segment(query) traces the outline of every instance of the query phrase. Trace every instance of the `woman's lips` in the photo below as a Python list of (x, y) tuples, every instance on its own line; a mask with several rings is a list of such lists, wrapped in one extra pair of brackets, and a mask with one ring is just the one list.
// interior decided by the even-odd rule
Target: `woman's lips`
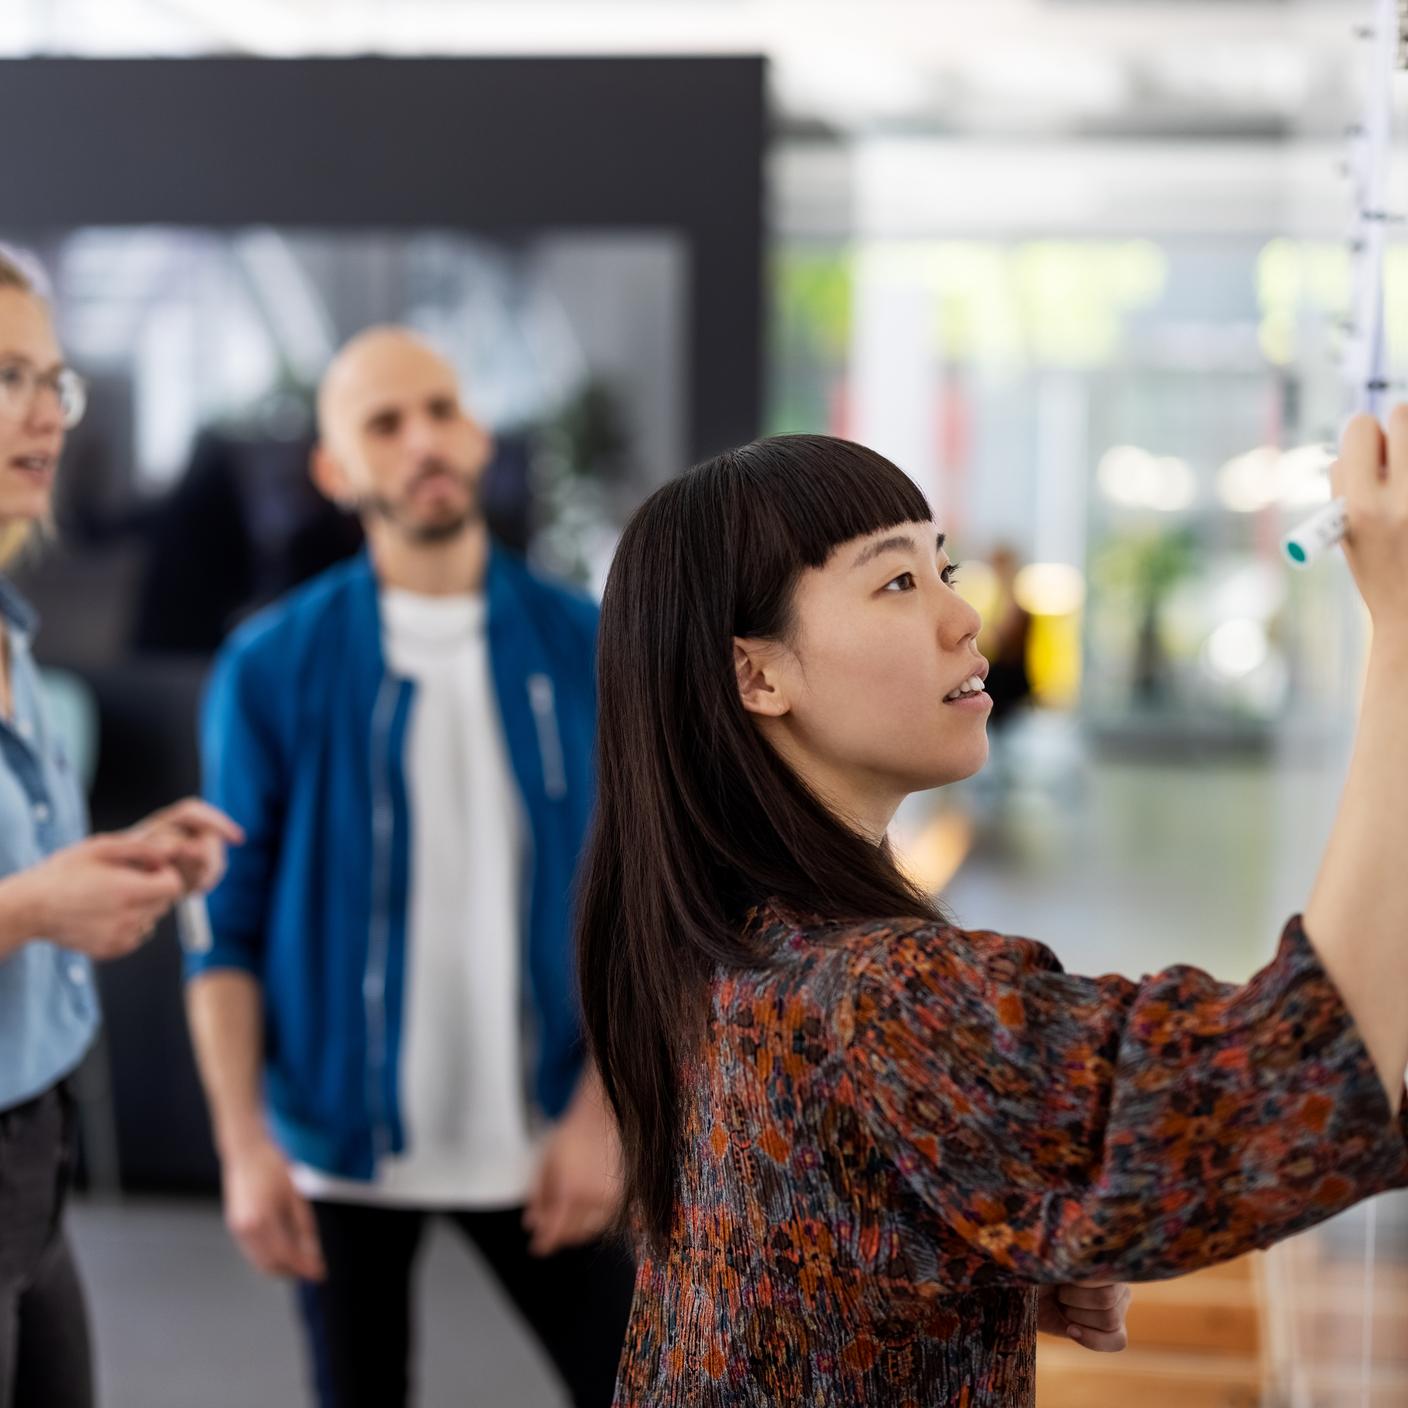
[(945, 701), (945, 706), (969, 712), (985, 714), (991, 710), (992, 704), (990, 696), (984, 691), (980, 691), (964, 695), (956, 699)]
[(31, 455), (29, 456), (14, 456), (9, 459), (8, 466), (11, 470), (31, 481), (46, 482), (53, 474), (55, 463), (54, 457), (42, 455)]

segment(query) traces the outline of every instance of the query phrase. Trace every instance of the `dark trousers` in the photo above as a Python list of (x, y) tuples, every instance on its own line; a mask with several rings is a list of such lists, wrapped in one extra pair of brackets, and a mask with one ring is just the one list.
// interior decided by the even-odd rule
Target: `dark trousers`
[[(420, 1211), (332, 1202), (313, 1203), (327, 1271), (325, 1282), (300, 1284), (299, 1299), (308, 1336), (312, 1371), (319, 1408), (402, 1408), (409, 1403), (411, 1332), (411, 1274), (428, 1214)], [(502, 1287), (553, 1362), (577, 1408), (609, 1408), (633, 1290), (634, 1270), (623, 1251), (602, 1242), (541, 1258), (530, 1255), (519, 1209), (447, 1213), (452, 1223), (480, 1250)], [(475, 1403), (473, 1388), (466, 1386), (465, 1404)]]
[(62, 1230), (62, 1214), (71, 1162), (71, 1103), (65, 1090), (58, 1087), (20, 1106), (0, 1112), (0, 1408), (92, 1408), (93, 1380), (87, 1311), (73, 1258)]

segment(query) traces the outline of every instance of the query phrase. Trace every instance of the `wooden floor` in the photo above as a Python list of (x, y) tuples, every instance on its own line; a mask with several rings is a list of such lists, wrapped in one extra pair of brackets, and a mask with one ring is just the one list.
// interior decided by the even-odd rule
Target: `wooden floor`
[(1408, 1408), (1408, 1270), (1396, 1265), (1378, 1266), (1374, 1273), (1372, 1363), (1364, 1372), (1364, 1272), (1361, 1263), (1326, 1261), (1309, 1241), (1300, 1247), (1280, 1248), (1171, 1282), (1137, 1286), (1129, 1315), (1130, 1348), (1117, 1355), (1096, 1355), (1075, 1345), (1042, 1337), (1038, 1349), (1038, 1408)]
[(1262, 1401), (1263, 1364), (1261, 1269), (1248, 1257), (1224, 1266), (1173, 1281), (1137, 1286), (1128, 1317), (1130, 1348), (1117, 1355), (1101, 1355), (1043, 1336), (1038, 1347), (1038, 1408), (1258, 1408)]

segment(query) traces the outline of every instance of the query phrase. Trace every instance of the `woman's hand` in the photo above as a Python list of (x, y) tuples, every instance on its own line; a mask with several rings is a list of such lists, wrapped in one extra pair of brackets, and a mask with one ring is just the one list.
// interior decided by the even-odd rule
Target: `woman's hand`
[(99, 960), (119, 958), (137, 949), (184, 891), (182, 877), (166, 844), (125, 835), (98, 835), (62, 849), (41, 862), (0, 881), (0, 955), (39, 937)]
[(1378, 633), (1390, 633), (1400, 638), (1408, 635), (1408, 405), (1398, 405), (1389, 416), (1387, 437), (1375, 417), (1360, 414), (1350, 421), (1344, 433), (1339, 457), (1331, 469), (1332, 490), (1346, 501), (1347, 520), (1344, 552)]
[(159, 810), (129, 829), (126, 835), (167, 846), (183, 879), (186, 894), (207, 893), (218, 884), (225, 871), (227, 846), (242, 844), (244, 837), (242, 829), (220, 810), (197, 798), (188, 798)]
[(1040, 1287), (1038, 1298), (1038, 1328), (1041, 1332), (1070, 1339), (1093, 1351), (1111, 1353), (1124, 1350), (1129, 1345), (1125, 1321), (1133, 1290), (1128, 1284), (1096, 1281)]

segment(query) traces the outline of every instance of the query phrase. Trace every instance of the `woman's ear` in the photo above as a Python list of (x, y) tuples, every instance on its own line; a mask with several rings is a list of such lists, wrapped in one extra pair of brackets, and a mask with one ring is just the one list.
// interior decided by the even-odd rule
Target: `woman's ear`
[(776, 648), (771, 643), (750, 639), (734, 638), (734, 660), (740, 699), (746, 711), (769, 717), (780, 717), (789, 712), (790, 707), (781, 684), (774, 652)]

